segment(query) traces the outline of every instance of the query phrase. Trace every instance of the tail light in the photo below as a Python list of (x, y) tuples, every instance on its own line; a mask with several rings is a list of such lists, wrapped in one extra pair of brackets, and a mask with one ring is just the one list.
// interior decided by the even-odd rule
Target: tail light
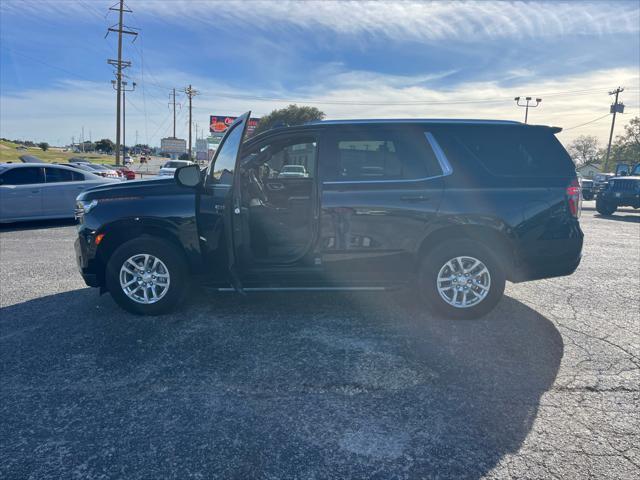
[(580, 185), (577, 179), (574, 178), (571, 183), (567, 188), (566, 192), (570, 211), (572, 216), (575, 218), (579, 218), (581, 213), (582, 198)]

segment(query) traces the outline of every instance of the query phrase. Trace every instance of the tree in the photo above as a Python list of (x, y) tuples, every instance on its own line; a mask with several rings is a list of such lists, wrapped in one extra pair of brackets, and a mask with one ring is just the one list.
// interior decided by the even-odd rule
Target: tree
[(568, 147), (567, 149), (570, 155), (577, 167), (596, 164), (600, 163), (601, 159), (599, 143), (597, 137), (593, 136), (581, 135), (575, 139)]
[(639, 162), (640, 156), (640, 117), (633, 117), (625, 127), (625, 132), (621, 135), (617, 136), (612, 145), (609, 163), (614, 168), (616, 163), (627, 163), (633, 165)]
[(325, 114), (315, 107), (305, 106), (300, 106), (292, 104), (285, 108), (274, 110), (266, 116), (262, 117), (255, 131), (256, 134), (260, 133), (279, 126), (287, 126), (302, 125), (309, 122), (321, 120), (325, 118)]
[(49, 147), (49, 144), (46, 142), (40, 142), (39, 144), (38, 142), (38, 147), (42, 149), (43, 151), (47, 151)]
[(102, 139), (95, 143), (95, 149), (98, 151), (109, 154), (113, 152), (114, 148), (114, 143), (109, 139)]

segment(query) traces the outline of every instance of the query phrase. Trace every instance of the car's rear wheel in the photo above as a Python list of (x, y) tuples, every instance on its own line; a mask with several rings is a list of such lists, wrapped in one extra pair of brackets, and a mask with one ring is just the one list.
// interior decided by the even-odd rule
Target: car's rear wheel
[(134, 314), (151, 315), (157, 315), (169, 312), (180, 304), (184, 299), (187, 290), (188, 278), (186, 264), (184, 258), (169, 242), (150, 236), (143, 236), (131, 240), (123, 244), (113, 253), (108, 262), (106, 272), (106, 284), (114, 300), (124, 309)]
[(419, 279), (421, 295), (436, 312), (453, 319), (471, 319), (480, 317), (491, 311), (501, 299), (505, 288), (505, 273), (500, 263), (483, 245), (467, 240), (456, 240), (438, 245), (423, 258)]
[(598, 197), (596, 201), (596, 208), (597, 212), (604, 216), (608, 216), (613, 214), (617, 210), (617, 206), (606, 200)]

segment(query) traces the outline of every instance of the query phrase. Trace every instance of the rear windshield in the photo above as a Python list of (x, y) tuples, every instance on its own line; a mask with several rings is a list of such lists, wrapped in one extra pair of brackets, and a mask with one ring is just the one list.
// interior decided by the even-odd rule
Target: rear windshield
[(454, 141), (468, 153), (472, 154), (488, 171), (497, 176), (548, 176), (571, 175), (575, 167), (567, 152), (556, 138), (552, 131), (546, 128), (531, 128), (523, 127), (497, 128), (493, 126), (469, 126), (450, 130), (450, 135)]

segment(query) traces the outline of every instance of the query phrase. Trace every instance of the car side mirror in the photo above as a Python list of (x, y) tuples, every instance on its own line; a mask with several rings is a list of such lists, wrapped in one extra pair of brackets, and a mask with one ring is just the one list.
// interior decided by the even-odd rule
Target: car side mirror
[(188, 165), (177, 168), (174, 174), (174, 178), (179, 185), (192, 188), (196, 187), (200, 185), (202, 180), (199, 166), (194, 164), (195, 165)]

